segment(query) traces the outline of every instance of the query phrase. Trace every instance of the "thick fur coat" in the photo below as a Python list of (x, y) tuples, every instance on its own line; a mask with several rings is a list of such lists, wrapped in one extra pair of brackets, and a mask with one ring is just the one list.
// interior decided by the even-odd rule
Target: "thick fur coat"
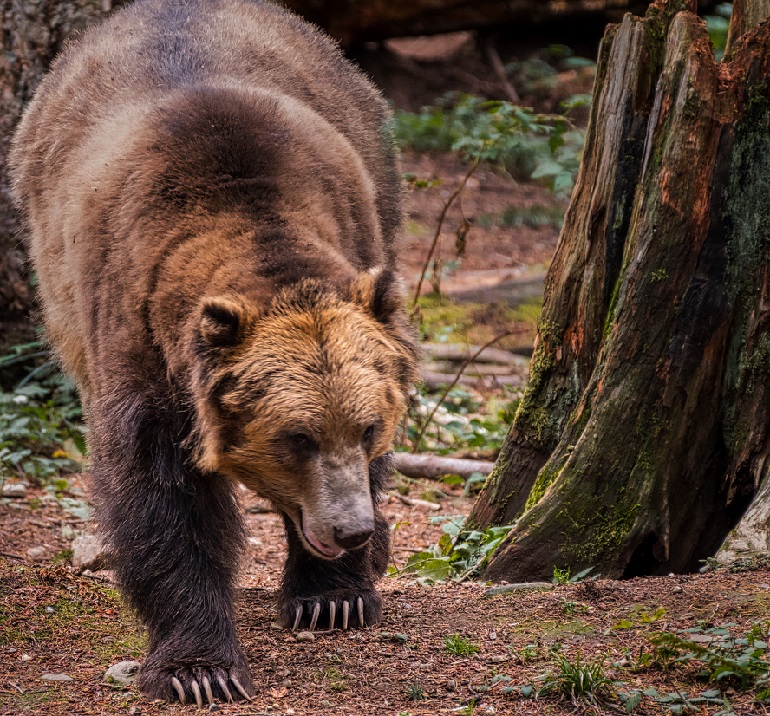
[(271, 500), (284, 515), (290, 548), (279, 604), (286, 625), (373, 623), (380, 618), (380, 598), (373, 586), (387, 562), (387, 527), (375, 503), (388, 471), (387, 456), (415, 369), (415, 353), (395, 276), (396, 242), (401, 220), (399, 180), (386, 105), (372, 85), (344, 59), (334, 44), (290, 13), (261, 0), (139, 0), (67, 48), (39, 88), (15, 136), (11, 159), (15, 196), (28, 222), (30, 255), (38, 278), (46, 329), (63, 365), (80, 386), (90, 431), (91, 465), (102, 527), (110, 540), (122, 589), (150, 630), (150, 649), (139, 683), (148, 695), (170, 699), (236, 698), (254, 693), (247, 662), (234, 633), (232, 601), (242, 530), (232, 485), (236, 479)]

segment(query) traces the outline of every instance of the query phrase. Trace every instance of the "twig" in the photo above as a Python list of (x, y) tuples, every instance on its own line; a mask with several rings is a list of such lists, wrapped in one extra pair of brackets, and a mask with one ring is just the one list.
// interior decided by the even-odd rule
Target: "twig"
[(449, 209), (462, 191), (479, 164), (479, 159), (475, 157), (469, 169), (460, 183), (455, 189), (448, 199), (444, 202), (444, 206), (438, 220), (436, 229), (431, 246), (425, 260), (416, 289), (413, 302), (413, 309), (417, 306), (419, 299), (423, 282), (432, 258), (441, 236), (441, 231)]
[(495, 337), (482, 346), (469, 358), (462, 363), (453, 381), (445, 388), (440, 397), (425, 421), (421, 425), (418, 434), (413, 445), (412, 452), (417, 452), (421, 443), (426, 430), (432, 421), (435, 414), (438, 409), (443, 403), (448, 395), (458, 382), (466, 368), (475, 361), (478, 356), (486, 349), (490, 347), (504, 338), (513, 334), (513, 331), (508, 331)]
[(508, 78), (505, 68), (495, 45), (493, 35), (486, 35), (483, 39), (482, 43), (485, 54), (494, 74), (504, 90), (509, 100), (514, 104), (518, 105), (522, 100)]
[(22, 561), (24, 561), (24, 557), (21, 556), (13, 553), (4, 552), (0, 552), (0, 557)]

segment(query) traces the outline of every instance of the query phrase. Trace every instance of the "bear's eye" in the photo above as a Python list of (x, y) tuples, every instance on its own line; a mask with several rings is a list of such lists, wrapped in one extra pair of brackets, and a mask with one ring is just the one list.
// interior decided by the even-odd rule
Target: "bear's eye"
[(373, 443), (375, 435), (376, 427), (373, 423), (367, 427), (364, 431), (362, 437), (362, 443), (364, 447), (368, 450), (370, 449)]
[(297, 456), (305, 459), (314, 455), (318, 450), (318, 445), (311, 437), (303, 433), (292, 433), (287, 435), (286, 439), (293, 453)]

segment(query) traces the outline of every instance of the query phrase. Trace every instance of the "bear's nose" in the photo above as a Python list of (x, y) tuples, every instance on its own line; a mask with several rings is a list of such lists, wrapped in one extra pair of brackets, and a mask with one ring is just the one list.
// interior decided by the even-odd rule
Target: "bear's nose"
[(342, 528), (334, 527), (334, 540), (337, 545), (345, 549), (351, 550), (363, 546), (370, 538), (374, 531), (373, 529), (357, 530), (349, 530)]

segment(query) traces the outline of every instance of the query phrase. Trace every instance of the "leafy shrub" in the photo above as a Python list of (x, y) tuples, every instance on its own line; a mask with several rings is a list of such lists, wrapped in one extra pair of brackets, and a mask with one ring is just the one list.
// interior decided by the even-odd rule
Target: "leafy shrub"
[[(455, 387), (449, 393), (433, 416), (432, 422), (422, 436), (420, 450), (427, 450), (436, 454), (446, 454), (466, 450), (481, 450), (497, 452), (501, 447), (509, 428), (510, 417), (505, 410), (499, 410), (497, 416), (482, 416), (477, 412), (481, 407), (473, 395), (461, 387)], [(416, 442), (420, 427), (433, 410), (438, 400), (436, 396), (428, 394), (425, 390), (418, 390), (414, 397), (409, 413), (405, 436), (412, 445)]]
[[(566, 117), (536, 114), (531, 109), (520, 107), (509, 102), (485, 100), (481, 97), (448, 95), (438, 106), (425, 108), (419, 113), (397, 112), (395, 116), (395, 132), (397, 140), (402, 146), (418, 151), (445, 151), (458, 152), (464, 159), (489, 162), (500, 166), (515, 177), (541, 179), (557, 193), (571, 190), (579, 164), (585, 133), (574, 128)], [(581, 106), (585, 100), (576, 98), (570, 106)]]
[(655, 649), (655, 654), (659, 662), (665, 665), (696, 663), (701, 665), (700, 676), (715, 682), (729, 682), (744, 690), (756, 689), (758, 700), (770, 701), (770, 661), (767, 657), (768, 647), (768, 623), (756, 623), (744, 638), (731, 637), (728, 625), (708, 628), (696, 627), (686, 630), (685, 634), (696, 634), (712, 637), (710, 641), (696, 640), (667, 632), (653, 633), (649, 638)]
[(485, 532), (464, 529), (465, 518), (461, 515), (454, 517), (432, 517), (431, 522), (436, 523), (443, 521), (442, 529), (444, 533), (439, 541), (438, 545), (432, 545), (426, 550), (411, 555), (402, 571), (417, 575), (419, 584), (427, 585), (448, 580), (461, 581), (474, 575), (482, 568), (510, 530), (512, 525), (490, 527)]
[(81, 470), (81, 459), (86, 450), (84, 436), (85, 429), (82, 423), (82, 413), (73, 383), (50, 364), (46, 364), (35, 370), (11, 392), (0, 393), (0, 479), (21, 476), (43, 484), (51, 483), (60, 472)]

